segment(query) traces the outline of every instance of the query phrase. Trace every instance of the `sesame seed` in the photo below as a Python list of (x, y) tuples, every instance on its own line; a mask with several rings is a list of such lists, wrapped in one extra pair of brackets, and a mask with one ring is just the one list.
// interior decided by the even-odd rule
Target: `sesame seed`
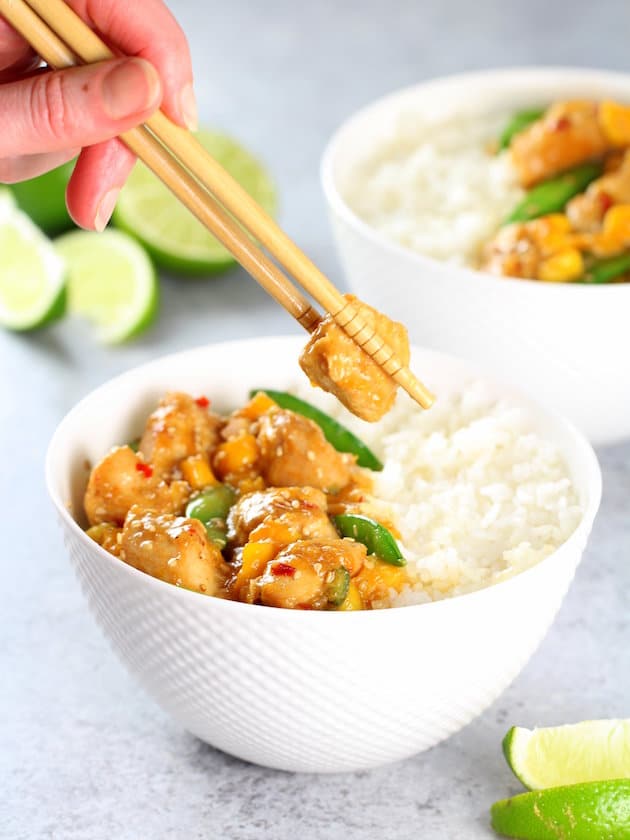
[(167, 560), (167, 565), (170, 567), (176, 566), (178, 557), (172, 557)]

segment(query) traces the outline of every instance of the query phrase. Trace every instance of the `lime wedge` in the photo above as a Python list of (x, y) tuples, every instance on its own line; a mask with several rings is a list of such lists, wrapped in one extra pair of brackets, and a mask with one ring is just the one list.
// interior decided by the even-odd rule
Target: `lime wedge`
[(510, 767), (519, 780), (529, 789), (538, 789), (584, 782), (624, 778), (630, 778), (630, 720), (597, 720), (550, 728), (544, 728), (531, 730), (519, 727), (511, 728), (503, 740), (503, 751)]
[(65, 265), (48, 239), (23, 212), (17, 209), (8, 190), (1, 190), (0, 195), (0, 325), (11, 330), (22, 331), (37, 329), (52, 322), (62, 316), (65, 310)]
[[(143, 164), (137, 163), (119, 198), (113, 219), (115, 225), (136, 237), (147, 249), (159, 266), (177, 273), (193, 276), (218, 272), (234, 264), (234, 258)], [(195, 136), (210, 153), (270, 214), (276, 211), (276, 195), (272, 181), (263, 166), (246, 150), (231, 138), (218, 133), (202, 130)]]
[(102, 233), (75, 231), (60, 237), (55, 243), (57, 252), (66, 262), (68, 274), (68, 305), (71, 312), (87, 319), (97, 327), (98, 338), (104, 343), (120, 343), (140, 334), (154, 321), (158, 307), (158, 284), (154, 268), (144, 249), (132, 238), (119, 231), (107, 230)]
[(492, 826), (499, 834), (524, 840), (630, 840), (630, 779), (579, 784), (526, 793), (495, 803), (491, 808)]
[(74, 227), (74, 223), (68, 213), (65, 200), (66, 188), (74, 167), (74, 161), (65, 164), (38, 177), (12, 185), (11, 189), (16, 199), (18, 205), (48, 236), (55, 236)]

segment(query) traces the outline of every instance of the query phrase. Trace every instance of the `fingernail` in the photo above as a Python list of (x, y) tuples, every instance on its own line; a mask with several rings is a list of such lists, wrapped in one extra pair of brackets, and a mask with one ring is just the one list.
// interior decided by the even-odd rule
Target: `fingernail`
[(194, 131), (198, 129), (198, 113), (196, 99), (192, 84), (187, 84), (182, 90), (180, 94), (180, 106), (183, 118), (186, 125), (189, 130)]
[(102, 232), (108, 224), (114, 209), (120, 192), (120, 188), (115, 188), (106, 193), (98, 206), (94, 225), (97, 232)]
[(144, 111), (157, 104), (159, 99), (161, 89), (160, 80), (156, 70), (149, 62), (136, 58), (131, 58), (115, 65), (104, 77), (102, 83), (102, 94), (104, 108), (112, 120), (122, 119)]

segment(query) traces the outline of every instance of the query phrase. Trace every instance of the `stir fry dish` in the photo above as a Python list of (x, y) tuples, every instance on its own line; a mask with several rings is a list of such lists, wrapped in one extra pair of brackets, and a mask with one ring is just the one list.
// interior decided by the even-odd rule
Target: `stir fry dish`
[[(91, 470), (84, 500), (89, 536), (122, 561), (160, 580), (210, 596), (287, 609), (348, 611), (386, 607), (392, 591), (399, 591), (407, 584), (407, 574), (392, 522), (379, 521), (378, 506), (371, 497), (372, 470), (383, 469), (377, 457), (355, 435), (323, 412), (287, 392), (253, 391), (247, 404), (225, 417), (213, 412), (208, 399), (175, 392), (167, 393), (147, 420), (141, 439), (132, 444), (115, 447)], [(335, 331), (324, 325), (314, 342), (335, 340)]]
[(611, 101), (580, 101), (557, 102), (544, 110), (530, 110), (515, 114), (499, 139), (499, 151), (507, 150), (521, 186), (528, 191), (496, 235), (483, 248), (479, 267), (494, 274), (545, 281), (602, 283), (630, 281), (630, 107)]

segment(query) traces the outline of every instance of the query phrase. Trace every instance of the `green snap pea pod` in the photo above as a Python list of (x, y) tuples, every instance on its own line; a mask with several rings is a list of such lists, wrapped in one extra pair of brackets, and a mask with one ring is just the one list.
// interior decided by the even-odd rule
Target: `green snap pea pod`
[(503, 150), (509, 147), (514, 136), (542, 117), (546, 110), (539, 108), (537, 109), (528, 109), (520, 111), (514, 114), (504, 128), (499, 137), (499, 149)]
[(357, 465), (376, 471), (381, 471), (383, 467), (382, 463), (368, 447), (348, 429), (325, 413), (305, 401), (285, 392), (267, 389), (255, 389), (250, 392), (250, 398), (260, 391), (266, 394), (282, 408), (293, 411), (314, 421), (322, 430), (326, 439), (338, 451), (357, 455)]
[(532, 188), (506, 219), (504, 224), (528, 221), (550, 213), (561, 212), (570, 199), (581, 192), (594, 180), (602, 174), (602, 166), (598, 163), (587, 163), (569, 170), (556, 177), (541, 183)]
[(342, 536), (352, 538), (366, 546), (369, 554), (374, 555), (385, 562), (398, 566), (404, 566), (406, 563), (396, 541), (390, 531), (378, 522), (364, 515), (352, 514), (341, 514), (334, 517), (334, 523)]
[(138, 452), (140, 443), (140, 439), (138, 438), (133, 440), (127, 444), (134, 452)]
[(227, 544), (227, 538), (225, 526), (216, 524), (205, 524), (206, 532), (209, 541), (215, 544), (222, 552)]
[(594, 262), (588, 267), (582, 282), (598, 284), (608, 283), (616, 279), (623, 274), (630, 271), (630, 253), (625, 253), (614, 257)]
[(333, 579), (328, 585), (326, 591), (328, 602), (334, 606), (338, 606), (343, 603), (348, 592), (350, 580), (350, 575), (347, 569), (342, 566), (335, 571)]
[(231, 506), (235, 503), (236, 495), (232, 488), (224, 484), (218, 484), (205, 490), (191, 499), (186, 508), (186, 516), (197, 519), (206, 524), (216, 524), (212, 520), (225, 520)]

